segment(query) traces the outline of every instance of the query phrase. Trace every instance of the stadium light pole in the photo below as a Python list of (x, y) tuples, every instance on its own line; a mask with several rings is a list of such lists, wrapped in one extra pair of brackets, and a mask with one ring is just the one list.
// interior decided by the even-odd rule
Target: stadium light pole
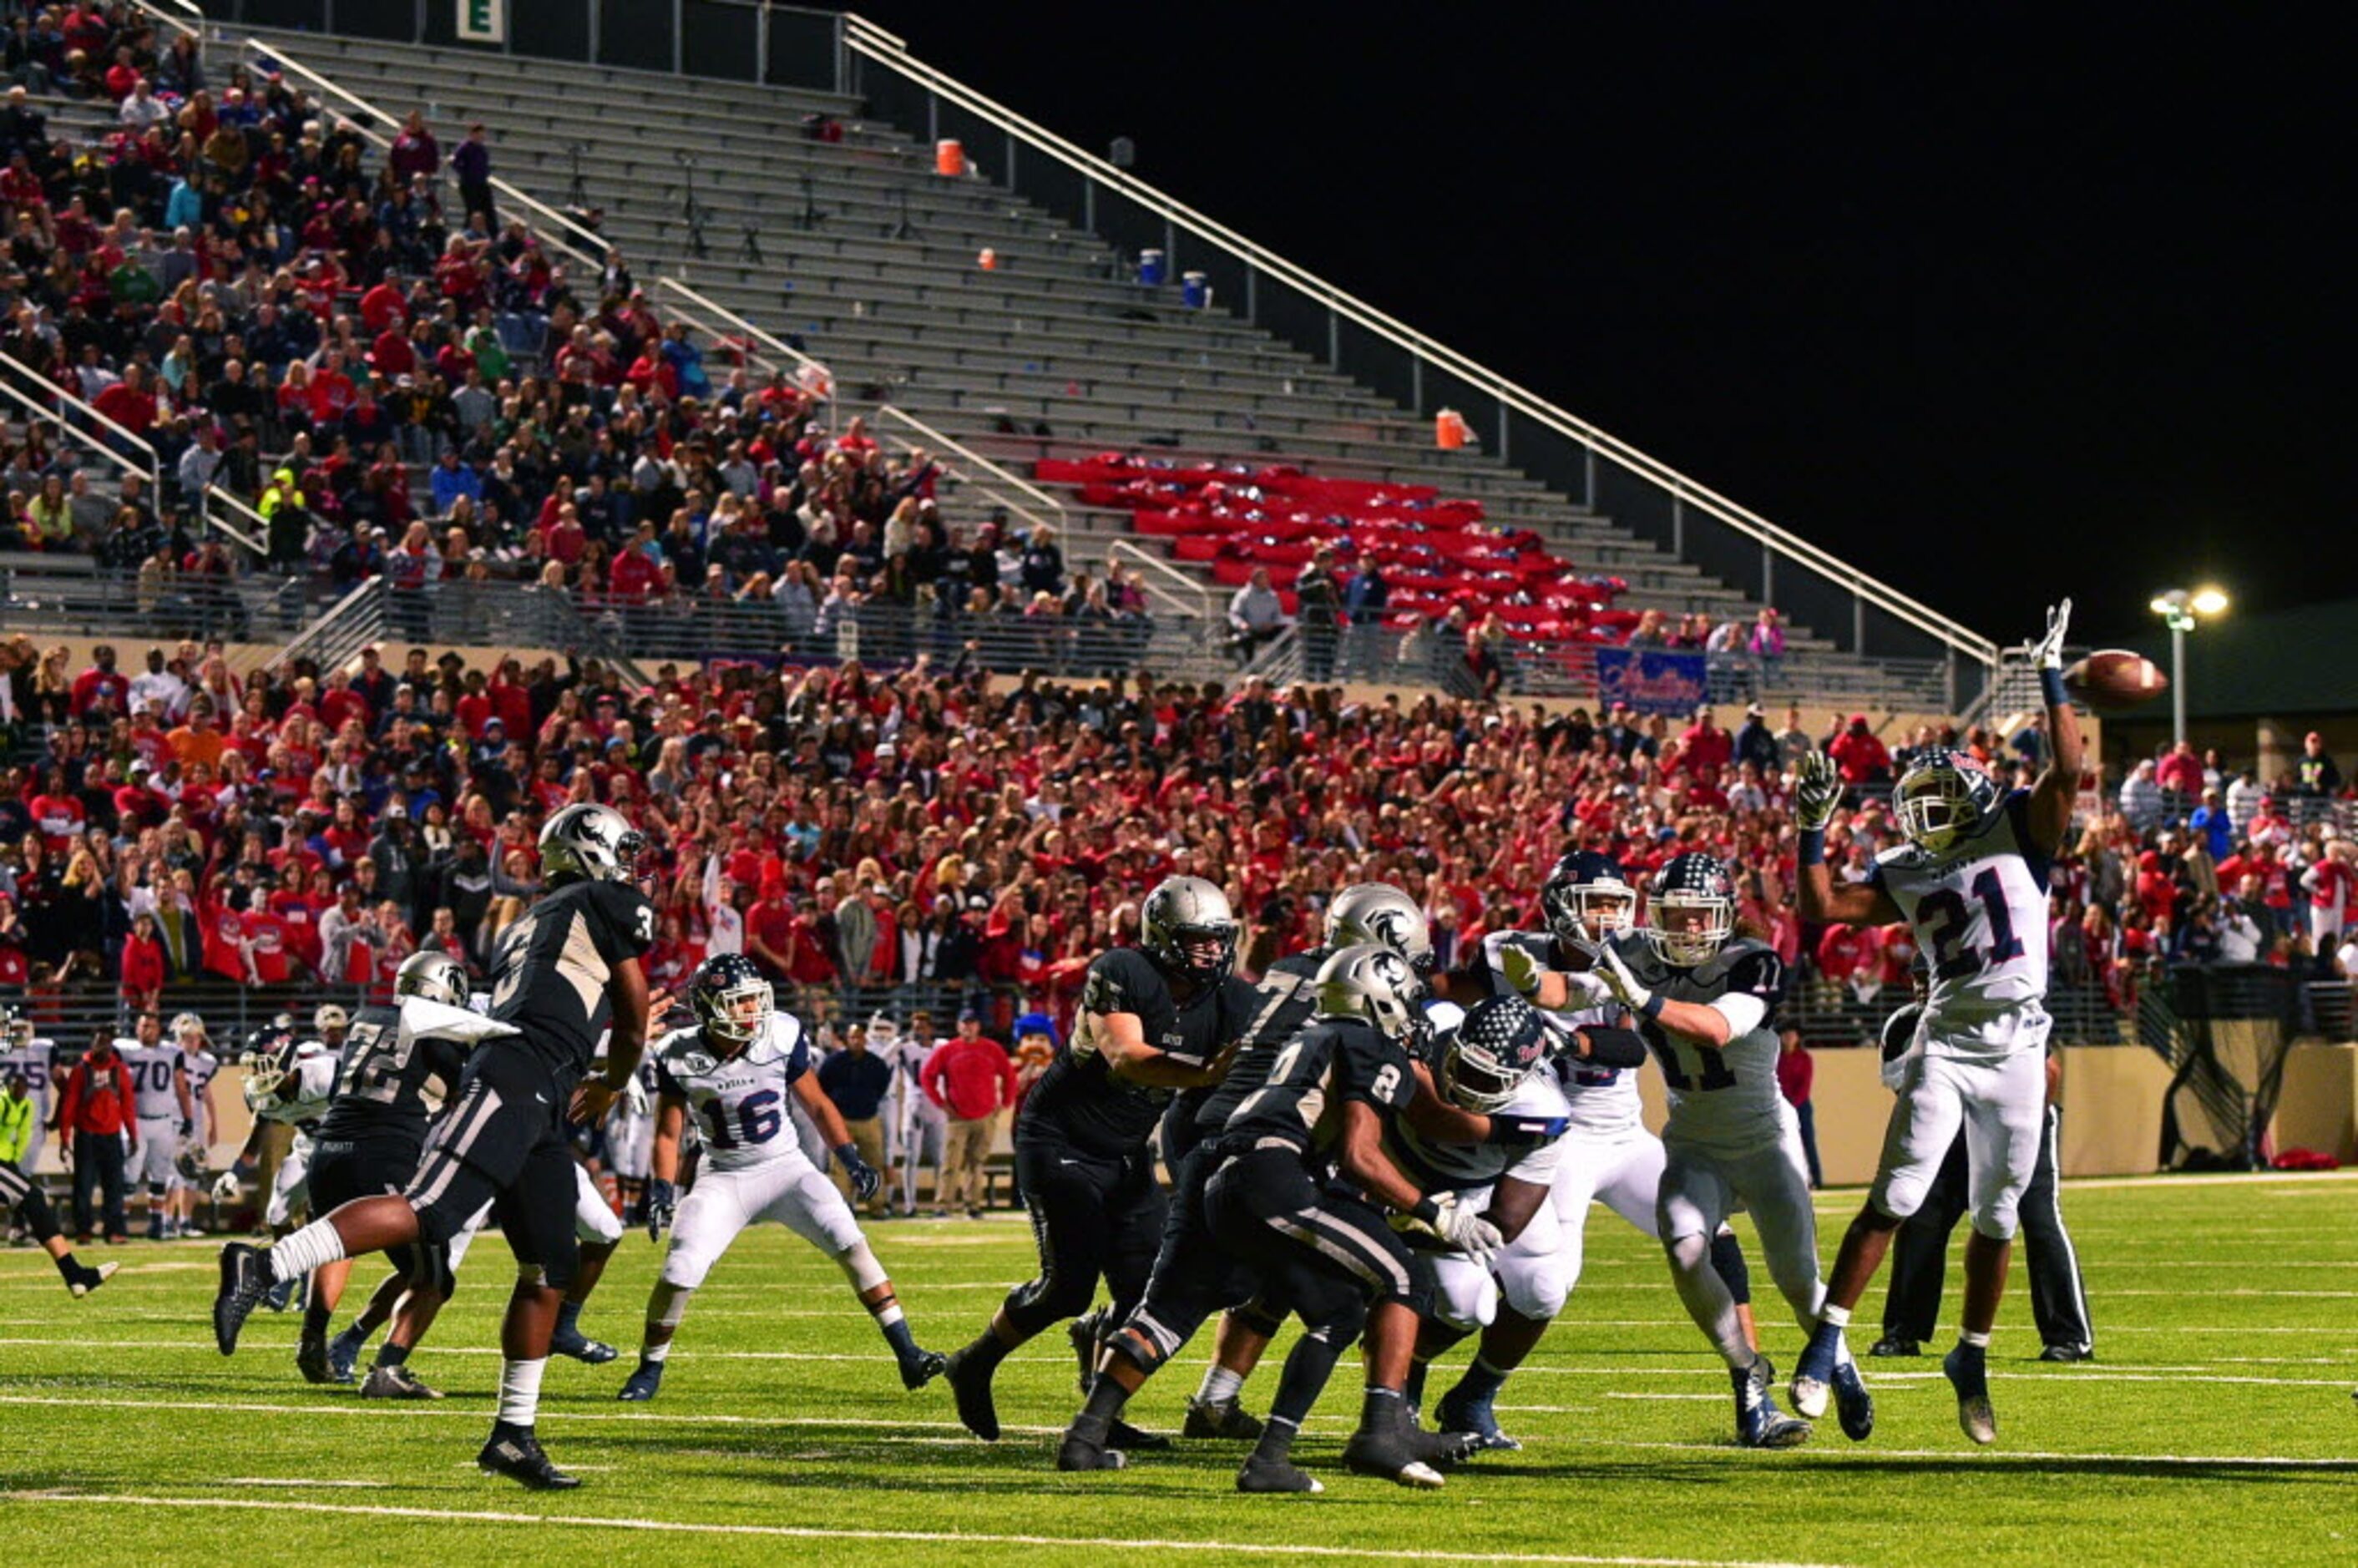
[(2206, 619), (2215, 619), (2225, 612), (2230, 603), (2227, 594), (2213, 586), (2189, 589), (2172, 588), (2158, 593), (2150, 602), (2149, 609), (2163, 619), (2171, 633), (2171, 687), (2174, 744), (2187, 741), (2186, 693), (2184, 660), (2185, 635)]

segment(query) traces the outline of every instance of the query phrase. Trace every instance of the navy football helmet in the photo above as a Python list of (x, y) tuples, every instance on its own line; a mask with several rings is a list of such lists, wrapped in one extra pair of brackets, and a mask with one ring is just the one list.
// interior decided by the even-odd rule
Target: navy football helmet
[(1661, 957), (1675, 968), (1690, 968), (1708, 961), (1733, 935), (1736, 901), (1734, 883), (1724, 863), (1710, 854), (1693, 851), (1675, 856), (1658, 871), (1650, 891), (1650, 913), (1647, 933)]
[(708, 957), (698, 968), (690, 983), (690, 1004), (707, 1038), (730, 1050), (741, 1049), (759, 1036), (768, 1024), (774, 1004), (773, 987), (753, 962), (740, 953), (725, 953)]
[(1501, 994), (1476, 1000), (1444, 1044), (1436, 1076), (1444, 1095), (1451, 1103), (1469, 1112), (1487, 1114), (1504, 1107), (1528, 1078), (1544, 1065), (1553, 1042), (1539, 1012), (1520, 996)]
[(1636, 918), (1637, 894), (1614, 859), (1595, 851), (1576, 849), (1561, 859), (1541, 889), (1541, 908), (1547, 927), (1559, 942), (1568, 946), (1591, 944), (1632, 927)]

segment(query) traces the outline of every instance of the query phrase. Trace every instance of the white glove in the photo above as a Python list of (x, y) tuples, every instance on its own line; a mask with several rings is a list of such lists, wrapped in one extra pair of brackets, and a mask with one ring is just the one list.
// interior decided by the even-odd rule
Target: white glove
[(1537, 957), (1520, 947), (1507, 946), (1501, 958), (1501, 966), (1507, 983), (1527, 1000), (1536, 996), (1544, 967)]
[(2038, 668), (2059, 670), (2062, 667), (2062, 652), (2072, 608), (2071, 598), (2065, 597), (2059, 604), (2049, 609), (2046, 633), (2033, 648), (2033, 663)]
[(1843, 795), (1843, 785), (1834, 760), (1823, 751), (1812, 751), (1797, 765), (1794, 795), (1794, 818), (1797, 828), (1803, 831), (1823, 831), (1830, 825)]
[(223, 1204), (233, 1203), (240, 1195), (242, 1184), (236, 1173), (233, 1170), (224, 1172), (212, 1183), (211, 1196), (215, 1202)]
[(1619, 1004), (1632, 1012), (1642, 1012), (1652, 999), (1652, 993), (1635, 979), (1613, 946), (1602, 946), (1595, 973)]
[(1434, 1232), (1453, 1249), (1465, 1254), (1470, 1260), (1486, 1268), (1505, 1244), (1499, 1229), (1480, 1214), (1463, 1206), (1455, 1192), (1431, 1195), (1439, 1210), (1431, 1224)]

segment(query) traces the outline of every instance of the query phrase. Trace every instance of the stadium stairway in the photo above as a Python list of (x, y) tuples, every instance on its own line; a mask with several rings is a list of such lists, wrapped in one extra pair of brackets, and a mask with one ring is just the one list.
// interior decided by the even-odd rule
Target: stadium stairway
[[(667, 274), (830, 365), (845, 407), (891, 402), (969, 445), (1014, 463), (1113, 450), (1300, 466), (1316, 474), (1426, 483), (1482, 502), (1491, 523), (1533, 530), (1577, 571), (1627, 579), (1626, 607), (1748, 619), (1754, 607), (1742, 593), (1486, 454), (1437, 451), (1430, 425), (1225, 311), (1184, 308), (1174, 288), (1143, 289), (1106, 243), (982, 178), (936, 175), (931, 152), (836, 94), (318, 35), (243, 30), (395, 118), (422, 106), (448, 149), (474, 119), (489, 125), (495, 173), (551, 207), (568, 204), (578, 147), (585, 197), (643, 287)], [(1876, 664), (1835, 654), (1829, 641), (1789, 622), (1789, 643), (1855, 700), (1877, 687)], [(1127, 513), (1070, 504), (1066, 557), (1092, 564), (1130, 532)], [(846, 127), (840, 144), (802, 135), (807, 114), (833, 115)], [(686, 217), (691, 184), (706, 254)], [(984, 246), (996, 252), (996, 270), (977, 265)]]

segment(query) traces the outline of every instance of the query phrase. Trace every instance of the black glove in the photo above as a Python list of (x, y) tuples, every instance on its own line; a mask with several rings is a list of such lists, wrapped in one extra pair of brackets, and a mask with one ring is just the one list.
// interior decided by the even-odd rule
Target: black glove
[(178, 1136), (184, 1140), (193, 1136), (194, 1126), (192, 1118), (184, 1118), (179, 1121), (178, 1131)]
[(674, 1183), (661, 1178), (650, 1177), (641, 1206), (650, 1241), (659, 1241), (663, 1232), (672, 1221), (677, 1206)]
[(864, 1161), (854, 1143), (847, 1142), (834, 1148), (833, 1153), (842, 1167), (858, 1200), (864, 1203), (874, 1196), (881, 1185), (881, 1174)]

